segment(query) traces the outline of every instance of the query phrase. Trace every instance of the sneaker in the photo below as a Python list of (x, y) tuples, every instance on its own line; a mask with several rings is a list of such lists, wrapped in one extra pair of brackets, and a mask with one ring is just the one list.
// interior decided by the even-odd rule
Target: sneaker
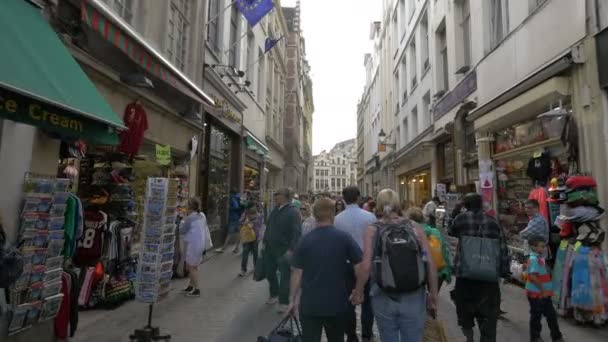
[(289, 306), (285, 304), (279, 304), (277, 308), (277, 312), (281, 314), (285, 313), (286, 312), (287, 312)]
[(242, 271), (237, 275), (240, 277), (241, 277), (245, 276), (247, 272), (246, 271)]
[(199, 289), (195, 289), (185, 295), (188, 297), (200, 297), (200, 291)]
[(224, 249), (222, 248), (218, 248), (214, 250), (216, 251), (214, 252), (219, 253), (223, 253)]
[(193, 291), (194, 290), (193, 286), (189, 286), (181, 291), (184, 293), (189, 293)]
[(278, 303), (278, 297), (270, 297), (266, 302), (267, 305), (273, 305)]

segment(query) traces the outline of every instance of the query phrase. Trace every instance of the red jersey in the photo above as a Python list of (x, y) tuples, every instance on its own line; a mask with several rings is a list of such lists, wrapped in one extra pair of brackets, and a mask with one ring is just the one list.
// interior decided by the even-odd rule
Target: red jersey
[(120, 137), (120, 151), (129, 155), (132, 156), (137, 154), (143, 142), (144, 134), (148, 127), (148, 125), (146, 113), (142, 105), (138, 103), (131, 103), (126, 107), (123, 119), (128, 130), (121, 132)]
[(107, 223), (107, 214), (99, 210), (86, 210), (84, 216), (84, 226), (83, 235), (79, 241), (74, 258), (74, 262), (78, 267), (87, 266), (93, 266), (101, 259), (103, 251), (104, 234), (105, 234)]

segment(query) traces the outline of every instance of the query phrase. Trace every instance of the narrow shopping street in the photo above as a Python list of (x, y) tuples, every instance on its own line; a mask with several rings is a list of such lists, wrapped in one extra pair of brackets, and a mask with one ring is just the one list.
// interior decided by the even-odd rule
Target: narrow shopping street
[[(281, 317), (273, 308), (264, 304), (267, 294), (266, 282), (256, 283), (251, 278), (251, 274), (244, 278), (237, 277), (240, 258), (232, 254), (214, 256), (204, 263), (202, 269), (202, 294), (200, 298), (186, 298), (177, 291), (186, 285), (184, 280), (173, 281), (173, 290), (169, 298), (157, 305), (153, 318), (153, 324), (161, 327), (162, 331), (170, 334), (174, 342), (226, 342), (255, 341), (257, 337), (270, 331)], [(128, 337), (129, 333), (145, 324), (147, 310), (144, 304), (133, 301), (111, 311), (97, 311), (81, 312), (81, 321), (75, 342), (116, 342), (129, 341)], [(499, 342), (520, 342), (527, 341), (528, 325), (528, 306), (522, 289), (508, 284), (505, 288), (505, 300), (502, 308), (509, 313), (499, 324)], [(568, 341), (600, 342), (608, 340), (608, 329), (600, 329), (576, 326), (562, 319), (561, 326)], [(442, 290), (439, 305), (439, 319), (446, 324), (450, 342), (459, 342), (464, 341), (457, 326), (455, 308), (449, 299), (447, 288)]]

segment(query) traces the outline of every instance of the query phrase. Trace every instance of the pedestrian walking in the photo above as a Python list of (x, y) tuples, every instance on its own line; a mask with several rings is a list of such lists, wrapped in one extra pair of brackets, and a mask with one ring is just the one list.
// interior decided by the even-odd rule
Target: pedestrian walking
[(440, 204), (440, 200), (439, 198), (435, 196), (428, 202), (424, 205), (423, 211), (426, 223), (428, 223), (430, 226), (435, 227), (436, 225), (436, 212), (437, 208)]
[[(350, 235), (357, 244), (357, 245), (363, 252), (363, 238), (368, 227), (377, 221), (375, 215), (363, 209), (359, 208), (360, 195), (360, 191), (355, 185), (344, 189), (342, 193), (346, 206), (345, 210), (335, 217), (335, 227), (340, 230)], [(363, 342), (373, 341), (373, 313), (370, 295), (370, 282), (368, 281), (364, 288), (364, 300), (362, 304), (361, 315), (361, 320), (362, 330), (361, 337)], [(349, 322), (347, 329), (347, 342), (359, 341), (356, 334), (356, 328), (357, 324), (356, 319), (355, 307), (351, 306)], [(351, 289), (355, 287), (355, 282), (353, 278)]]
[(341, 199), (337, 199), (335, 203), (335, 210), (336, 216), (345, 210), (345, 204), (343, 200)]
[(200, 296), (199, 281), (199, 267), (202, 262), (203, 257), (203, 253), (206, 249), (205, 243), (206, 241), (206, 233), (208, 229), (205, 215), (201, 211), (201, 202), (196, 198), (191, 198), (188, 203), (188, 210), (189, 214), (185, 219), (183, 224), (180, 228), (180, 233), (183, 237), (185, 245), (185, 262), (188, 273), (189, 281), (189, 286), (182, 291), (189, 297), (196, 297)]
[(311, 204), (307, 203), (303, 203), (301, 207), (300, 208), (300, 212), (302, 219), (302, 237), (306, 235), (312, 231), (316, 226), (316, 222), (312, 214)]
[[(273, 305), (279, 303), (278, 311), (282, 313), (286, 310), (289, 303), (289, 293), (290, 271), (289, 259), (291, 258), (294, 249), (301, 235), (301, 221), (299, 211), (291, 204), (291, 193), (289, 189), (284, 188), (277, 191), (274, 195), (274, 200), (276, 205), (269, 216), (263, 241), (264, 241), (263, 259), (265, 264), (264, 268), (269, 287), (270, 297), (266, 304)], [(280, 280), (277, 276), (277, 269), (280, 274)]]
[[(427, 315), (427, 309), (434, 314), (437, 308), (437, 275), (434, 264), (430, 258), (428, 241), (422, 228), (414, 222), (400, 216), (400, 201), (396, 192), (386, 188), (378, 194), (377, 207), (383, 212), (380, 221), (367, 228), (364, 239), (364, 258), (363, 263), (364, 279), (368, 279), (373, 267), (371, 291), (372, 305), (381, 340), (387, 342), (422, 341), (424, 327)], [(358, 283), (353, 295), (354, 303), (359, 304), (363, 302), (364, 294), (364, 284)]]
[(228, 223), (227, 236), (225, 242), (223, 246), (215, 250), (217, 253), (221, 253), (232, 243), (236, 244), (233, 250), (234, 255), (239, 252), (240, 238), (239, 239), (240, 222), (244, 209), (241, 203), (241, 198), (240, 194), (237, 189), (232, 189), (230, 193), (229, 202), (229, 218)]
[(302, 325), (303, 342), (320, 342), (323, 328), (328, 342), (343, 342), (347, 323), (347, 317), (350, 307), (349, 298), (351, 294), (351, 288), (345, 285), (350, 281), (353, 266), (360, 282), (364, 282), (361, 270), (362, 251), (350, 235), (335, 228), (333, 224), (335, 213), (335, 203), (329, 199), (320, 199), (315, 202), (313, 209), (314, 216), (317, 222), (317, 227), (302, 239), (295, 251), (292, 262), (291, 291), (290, 303), (287, 313), (293, 315), (299, 314)]
[(546, 246), (545, 236), (533, 236), (528, 239), (529, 246), (531, 250), (529, 258), (527, 272), (526, 291), (530, 307), (530, 319), (529, 323), (530, 329), (530, 342), (537, 342), (542, 341), (541, 335), (542, 325), (542, 317), (544, 316), (550, 329), (552, 341), (556, 342), (558, 341), (563, 342), (563, 337), (558, 324), (557, 315), (552, 300), (552, 283), (551, 276), (546, 267), (546, 262), (544, 257)]
[(442, 235), (438, 229), (424, 222), (424, 216), (422, 210), (416, 207), (412, 207), (407, 210), (406, 217), (420, 225), (423, 229), (429, 241), (431, 255), (438, 273), (438, 291), (442, 288), (443, 283), (450, 284), (452, 277), (452, 267), (450, 259), (450, 253), (447, 245), (444, 240)]
[(498, 264), (499, 273), (504, 279), (508, 274), (510, 260), (504, 233), (497, 220), (483, 212), (483, 201), (481, 195), (474, 193), (466, 195), (463, 199), (463, 204), (467, 211), (457, 215), (448, 229), (448, 234), (459, 239), (459, 245), (455, 260), (456, 282), (454, 292), (454, 298), (457, 310), (458, 322), (468, 342), (474, 342), (475, 319), (478, 323), (482, 342), (495, 342), (497, 322), (499, 316), (501, 296), (498, 277), (492, 281), (467, 278), (462, 275), (464, 269), (460, 260), (463, 253), (462, 243), (464, 238), (469, 237), (485, 238), (485, 240), (497, 240), (499, 250), (497, 258), (488, 254), (488, 263), (493, 262)]
[(258, 242), (263, 224), (263, 216), (259, 213), (256, 205), (251, 205), (247, 210), (241, 221), (240, 235), (240, 239), (243, 245), (241, 268), (241, 272), (239, 274), (240, 277), (246, 276), (249, 256), (251, 254), (254, 267), (256, 266), (258, 257)]

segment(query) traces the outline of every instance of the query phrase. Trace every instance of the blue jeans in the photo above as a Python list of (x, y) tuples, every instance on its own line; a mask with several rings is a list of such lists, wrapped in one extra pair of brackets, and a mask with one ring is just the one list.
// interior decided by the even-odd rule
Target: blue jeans
[(376, 319), (381, 341), (386, 342), (422, 342), (424, 327), (427, 318), (426, 307), (426, 295), (424, 287), (412, 293), (402, 294), (392, 298), (382, 292), (377, 288), (372, 291), (372, 304), (374, 315)]

